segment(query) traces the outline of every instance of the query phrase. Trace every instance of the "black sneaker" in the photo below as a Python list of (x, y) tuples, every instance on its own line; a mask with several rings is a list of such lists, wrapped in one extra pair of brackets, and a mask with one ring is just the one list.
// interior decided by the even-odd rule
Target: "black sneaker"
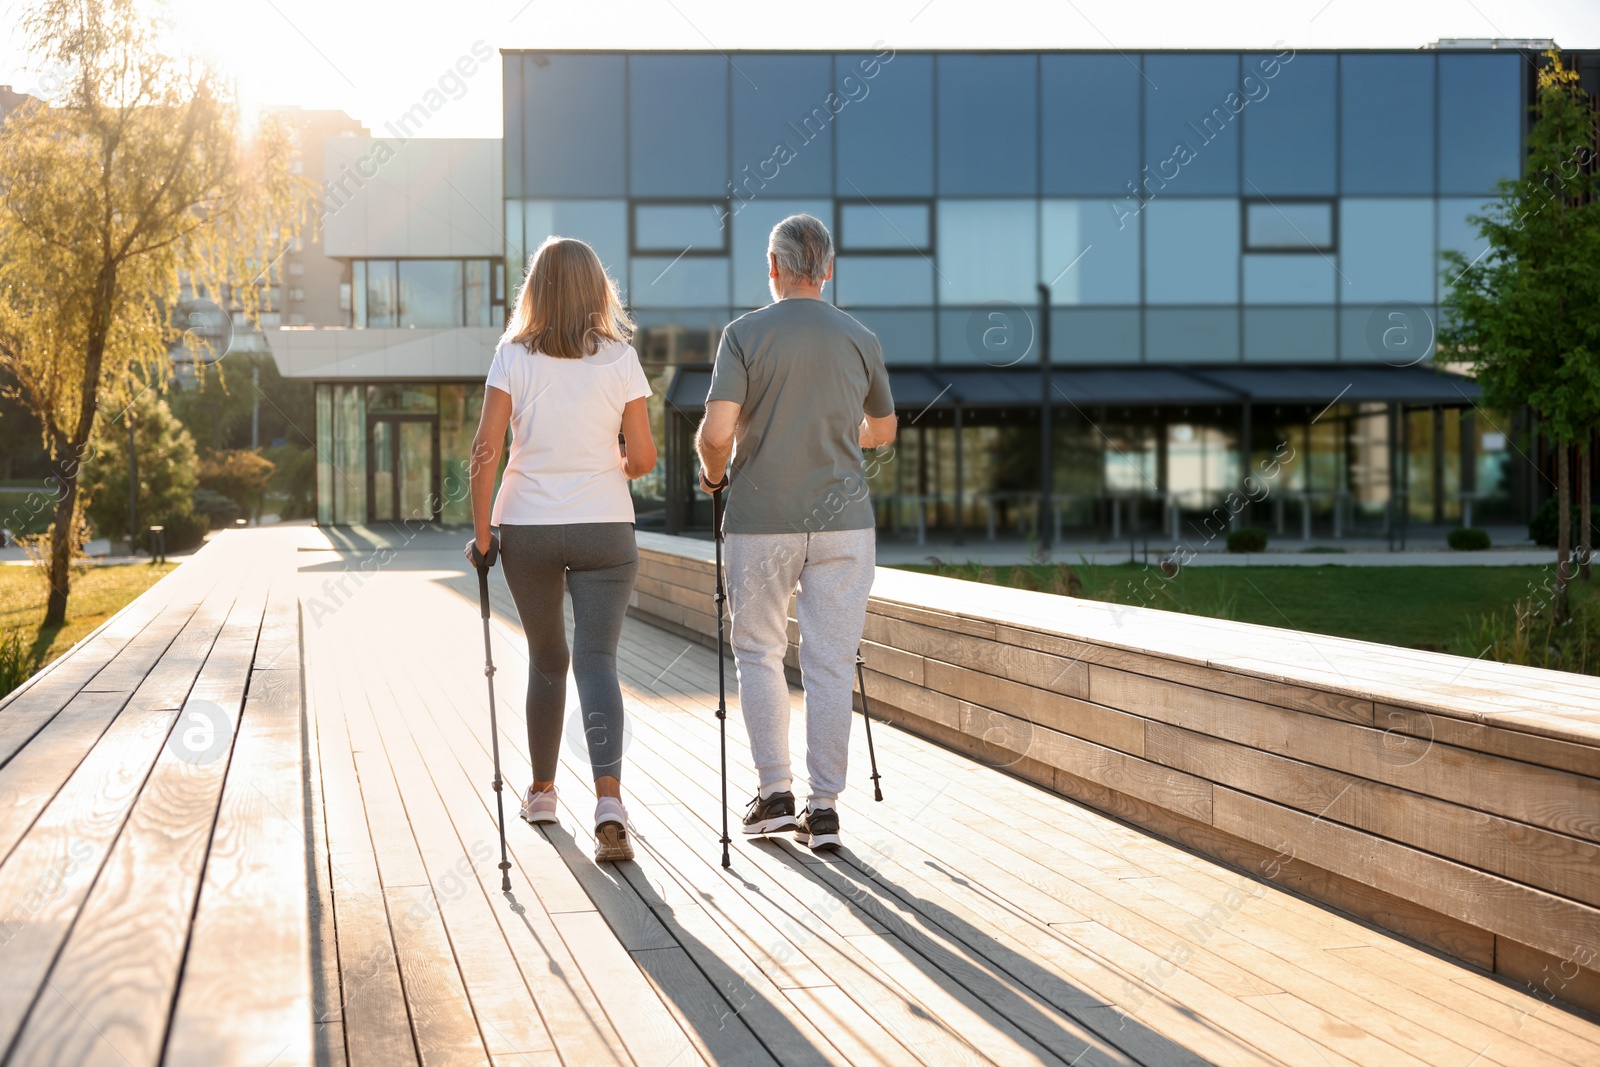
[(814, 851), (837, 849), (841, 844), (838, 814), (836, 808), (820, 808), (814, 811), (808, 806), (801, 816), (796, 834), (796, 842), (809, 846)]
[(792, 792), (782, 791), (763, 798), (758, 794), (752, 801), (744, 816), (742, 832), (750, 836), (761, 836), (799, 829), (800, 824), (795, 817), (795, 799)]

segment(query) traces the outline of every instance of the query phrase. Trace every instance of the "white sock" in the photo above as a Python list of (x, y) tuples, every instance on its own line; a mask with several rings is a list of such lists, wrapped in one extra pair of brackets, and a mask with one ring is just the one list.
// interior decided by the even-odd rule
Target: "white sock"
[(597, 827), (606, 821), (616, 822), (626, 827), (627, 823), (626, 812), (621, 799), (613, 797), (600, 797), (597, 802), (595, 817), (595, 823)]
[(792, 791), (792, 779), (785, 778), (768, 785), (761, 786), (759, 791), (762, 799), (766, 799), (777, 793)]
[(807, 807), (812, 811), (827, 809), (832, 809), (836, 807), (836, 799), (832, 798), (808, 798)]

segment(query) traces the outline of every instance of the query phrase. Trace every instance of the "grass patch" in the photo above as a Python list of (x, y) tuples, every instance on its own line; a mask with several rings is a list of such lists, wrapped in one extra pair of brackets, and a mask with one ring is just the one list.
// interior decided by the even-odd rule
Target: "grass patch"
[[(1116, 564), (1072, 567), (1085, 598), (1136, 605), (1422, 649), (1477, 655), (1481, 648), (1471, 648), (1483, 616), (1504, 614), (1553, 579), (1554, 566), (1458, 567), (1243, 566), (1187, 567), (1167, 581), (1153, 565)], [(905, 569), (1046, 591), (1063, 588), (1060, 566), (984, 567), (911, 565)], [(1569, 591), (1574, 604), (1597, 599), (1596, 582), (1573, 581)]]
[(0, 644), (10, 639), (19, 655), (32, 664), (31, 674), (42, 668), (173, 569), (177, 563), (158, 564), (129, 564), (89, 567), (74, 576), (68, 604), (68, 618), (64, 626), (42, 629), (48, 588), (38, 571), (30, 565), (0, 565)]

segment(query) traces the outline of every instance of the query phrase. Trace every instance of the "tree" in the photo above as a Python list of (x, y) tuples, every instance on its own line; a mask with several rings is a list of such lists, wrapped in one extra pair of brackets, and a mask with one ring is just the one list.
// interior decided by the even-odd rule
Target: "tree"
[(1581, 440), (1586, 446), (1600, 413), (1600, 205), (1596, 205), (1595, 107), (1579, 86), (1577, 77), (1553, 51), (1540, 71), (1534, 122), (1527, 141), (1528, 155), (1522, 178), (1501, 183), (1498, 200), (1485, 214), (1471, 217), (1489, 251), (1472, 263), (1458, 253), (1446, 252), (1446, 276), (1451, 278), (1440, 350), (1453, 349), (1453, 357), (1473, 364), (1488, 405), (1498, 407), (1532, 406), (1556, 447), (1558, 510), (1556, 616), (1565, 619), (1571, 568), (1571, 446)]
[(87, 513), (98, 535), (118, 538), (130, 532), (129, 494), (128, 423), (132, 426), (135, 450), (134, 470), (138, 481), (137, 506), (141, 526), (153, 524), (169, 525), (190, 514), (197, 481), (196, 453), (192, 437), (154, 390), (142, 392), (114, 426), (108, 426), (107, 413), (103, 412), (94, 454), (83, 464), (82, 491), (88, 500)]
[[(170, 346), (195, 343), (170, 323), (183, 284), (222, 304), (228, 282), (251, 278), (299, 230), (307, 187), (290, 173), (291, 141), (282, 126), (264, 122), (251, 142), (237, 132), (237, 115), (213, 72), (161, 50), (162, 26), (140, 14), (136, 0), (36, 0), (19, 21), (36, 63), (73, 72), (56, 104), (31, 103), (10, 114), (0, 129), (0, 366), (18, 383), (18, 395), (40, 421), (53, 475), (59, 482), (50, 558), (46, 626), (65, 620), (70, 578), (69, 532), (82, 507), (78, 485), (102, 404), (115, 412), (103, 425), (120, 426), (121, 412), (148, 384), (164, 381), (170, 371)], [(257, 287), (243, 284), (231, 293), (252, 320), (259, 306)]]
[(226, 498), (239, 506), (246, 514), (259, 516), (261, 501), (275, 468), (271, 461), (254, 452), (242, 449), (221, 451), (207, 455), (200, 464), (199, 481), (203, 487)]

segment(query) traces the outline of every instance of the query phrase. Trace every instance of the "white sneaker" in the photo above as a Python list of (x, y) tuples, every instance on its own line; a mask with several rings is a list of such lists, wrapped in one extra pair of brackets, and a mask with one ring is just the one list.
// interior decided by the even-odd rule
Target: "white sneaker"
[(520, 812), (522, 818), (531, 824), (552, 824), (558, 822), (557, 805), (557, 795), (554, 787), (547, 791), (536, 792), (530, 784), (521, 805)]
[(602, 797), (597, 802), (595, 818), (596, 826), (595, 834), (596, 838), (595, 856), (596, 862), (619, 862), (633, 859), (634, 855), (627, 829), (627, 814), (622, 802), (618, 798)]

